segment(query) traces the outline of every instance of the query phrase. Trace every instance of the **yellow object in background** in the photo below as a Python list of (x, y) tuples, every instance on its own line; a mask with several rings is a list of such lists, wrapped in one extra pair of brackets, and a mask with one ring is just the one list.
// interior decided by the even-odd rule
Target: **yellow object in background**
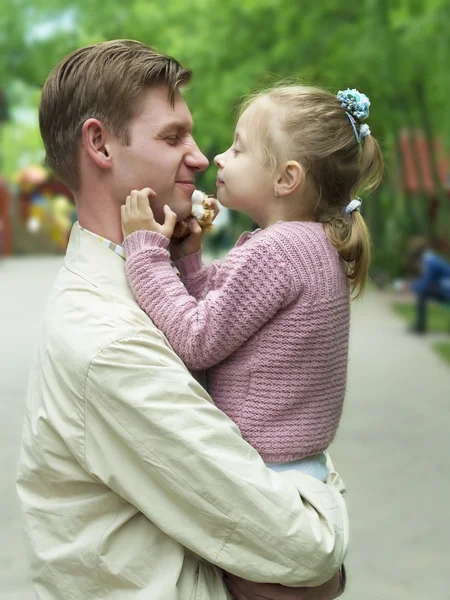
[(73, 210), (73, 205), (66, 196), (58, 195), (50, 199), (49, 206), (52, 219), (51, 236), (52, 240), (57, 243), (62, 247), (65, 248), (67, 242), (67, 238), (72, 224), (71, 217)]

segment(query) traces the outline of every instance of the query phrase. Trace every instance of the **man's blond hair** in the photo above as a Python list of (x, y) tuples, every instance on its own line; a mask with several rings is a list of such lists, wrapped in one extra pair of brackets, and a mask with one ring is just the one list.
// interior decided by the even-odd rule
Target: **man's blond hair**
[(46, 152), (46, 163), (72, 191), (77, 191), (79, 184), (79, 146), (83, 123), (91, 117), (101, 121), (105, 127), (126, 144), (130, 143), (129, 125), (138, 110), (139, 100), (143, 91), (154, 85), (162, 84), (168, 87), (169, 100), (173, 103), (176, 91), (180, 85), (188, 83), (191, 77), (191, 71), (182, 67), (179, 62), (142, 43), (131, 40), (115, 40), (91, 45), (78, 49), (63, 59), (51, 72), (43, 87), (39, 111), (40, 129)]

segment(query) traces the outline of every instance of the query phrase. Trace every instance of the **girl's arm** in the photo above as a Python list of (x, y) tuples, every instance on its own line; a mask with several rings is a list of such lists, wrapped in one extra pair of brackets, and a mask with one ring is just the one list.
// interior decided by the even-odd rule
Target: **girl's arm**
[(201, 249), (199, 251), (177, 260), (174, 263), (175, 267), (179, 270), (181, 279), (189, 294), (198, 300), (203, 299), (213, 284), (220, 267), (219, 261), (215, 261), (209, 265), (203, 265), (201, 258)]
[(288, 305), (295, 298), (295, 290), (290, 275), (271, 245), (263, 241), (249, 248), (243, 247), (235, 248), (220, 265), (215, 265), (215, 275), (210, 281), (210, 288), (202, 300), (197, 300), (191, 296), (171, 267), (167, 238), (153, 231), (137, 231), (125, 239), (125, 247), (127, 255), (126, 272), (131, 287), (140, 306), (164, 333), (175, 350), (189, 368), (193, 370), (209, 368), (228, 357), (277, 313), (282, 308)]

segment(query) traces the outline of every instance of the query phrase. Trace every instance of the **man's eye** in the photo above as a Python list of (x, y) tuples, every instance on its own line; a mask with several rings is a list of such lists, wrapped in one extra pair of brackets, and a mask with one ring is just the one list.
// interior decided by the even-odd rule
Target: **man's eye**
[(174, 145), (178, 143), (182, 139), (177, 135), (175, 136), (170, 136), (166, 137), (166, 140), (169, 144)]

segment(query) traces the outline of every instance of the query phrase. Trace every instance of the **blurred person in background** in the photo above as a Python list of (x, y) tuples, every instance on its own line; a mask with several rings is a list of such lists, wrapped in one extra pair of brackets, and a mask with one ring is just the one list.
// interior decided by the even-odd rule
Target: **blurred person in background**
[[(342, 482), (329, 460), (326, 483), (302, 473), (277, 473), (267, 468), (259, 455), (241, 436), (235, 424), (214, 405), (157, 328), (136, 303), (125, 279), (120, 209), (130, 189), (150, 186), (158, 195), (153, 207), (156, 220), (164, 221), (163, 207), (167, 203), (181, 221), (189, 215), (196, 174), (209, 165), (192, 136), (192, 117), (179, 89), (190, 80), (191, 72), (176, 61), (136, 41), (118, 40), (83, 47), (61, 61), (46, 80), (40, 104), (40, 125), (49, 165), (74, 194), (79, 220), (73, 227), (64, 263), (50, 297), (43, 330), (30, 377), (17, 483), (32, 552), (32, 576), (37, 597), (47, 600), (93, 600), (103, 599), (138, 600), (230, 600), (227, 584), (236, 599), (331, 600), (342, 586), (339, 570), (347, 550), (348, 528)], [(230, 574), (225, 582), (222, 569)]]
[(409, 245), (408, 263), (411, 270), (419, 277), (410, 284), (410, 289), (417, 295), (416, 323), (410, 328), (413, 333), (423, 334), (427, 332), (427, 306), (429, 301), (436, 301), (441, 303), (450, 302), (450, 263), (434, 252), (430, 247), (428, 239), (423, 236), (417, 236), (412, 239)]

